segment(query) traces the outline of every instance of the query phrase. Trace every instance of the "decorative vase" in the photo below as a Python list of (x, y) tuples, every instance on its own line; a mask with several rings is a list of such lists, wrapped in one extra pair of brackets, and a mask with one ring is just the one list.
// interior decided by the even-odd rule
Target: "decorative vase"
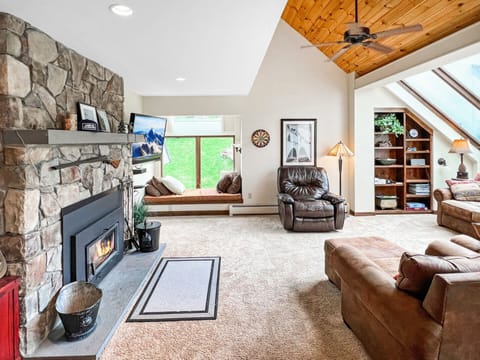
[(1, 278), (6, 274), (7, 270), (7, 265), (6, 260), (3, 254), (0, 249), (0, 278)]
[(121, 121), (120, 122), (118, 126), (118, 133), (128, 133), (128, 128), (126, 124), (125, 124), (123, 120)]

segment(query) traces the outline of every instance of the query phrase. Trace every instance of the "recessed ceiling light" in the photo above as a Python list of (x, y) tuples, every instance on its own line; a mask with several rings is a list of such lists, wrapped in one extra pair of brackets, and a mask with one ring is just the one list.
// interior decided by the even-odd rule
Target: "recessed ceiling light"
[(182, 82), (186, 80), (186, 78), (182, 77), (177, 77), (175, 80), (179, 82)]
[(131, 16), (133, 14), (133, 10), (129, 7), (125, 5), (119, 4), (113, 4), (109, 6), (110, 11), (117, 15), (127, 17), (127, 16)]

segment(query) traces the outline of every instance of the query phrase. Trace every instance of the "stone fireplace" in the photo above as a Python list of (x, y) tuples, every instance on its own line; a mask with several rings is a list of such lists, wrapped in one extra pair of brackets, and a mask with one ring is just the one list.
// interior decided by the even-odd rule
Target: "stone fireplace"
[[(68, 48), (33, 26), (9, 14), (0, 13), (0, 248), (8, 262), (8, 274), (21, 276), (20, 301), (20, 351), (25, 357), (33, 353), (48, 335), (56, 316), (54, 308), (55, 297), (63, 284), (80, 276), (99, 281), (108, 266), (107, 257), (115, 258), (123, 254), (124, 217), (131, 228), (131, 207), (128, 201), (132, 183), (131, 142), (127, 135), (90, 133), (58, 130), (67, 111), (75, 115), (78, 101), (106, 110), (114, 132), (123, 116), (123, 79), (108, 69)], [(103, 227), (93, 238), (98, 245), (90, 244), (92, 239), (82, 246), (87, 250), (86, 263), (72, 275), (71, 267), (65, 268), (64, 247), (72, 246), (62, 236), (63, 229), (69, 227), (61, 217), (71, 208), (117, 191), (116, 209), (101, 215), (109, 220), (96, 226)], [(74, 234), (80, 244), (84, 235), (78, 228)], [(117, 211), (117, 219), (113, 222), (109, 215), (113, 211)], [(69, 261), (76, 263), (79, 256), (75, 254)], [(95, 220), (88, 225), (95, 225)], [(59, 165), (72, 164), (64, 167)]]

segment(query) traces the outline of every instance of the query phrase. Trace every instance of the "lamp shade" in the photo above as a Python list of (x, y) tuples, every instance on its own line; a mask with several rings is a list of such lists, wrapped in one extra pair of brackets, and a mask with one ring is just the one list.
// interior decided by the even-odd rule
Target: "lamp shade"
[(462, 139), (455, 139), (453, 142), (449, 151), (449, 153), (458, 153), (460, 154), (471, 153), (472, 151), (469, 144), (468, 140)]
[(329, 156), (341, 156), (339, 157), (348, 156), (354, 156), (354, 153), (341, 141), (340, 141), (326, 154)]

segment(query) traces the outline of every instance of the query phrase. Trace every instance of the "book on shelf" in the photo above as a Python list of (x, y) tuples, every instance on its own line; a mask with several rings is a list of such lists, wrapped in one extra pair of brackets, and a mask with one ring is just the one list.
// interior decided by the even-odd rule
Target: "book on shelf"
[(409, 184), (408, 187), (408, 193), (418, 195), (429, 195), (430, 193), (430, 184)]

